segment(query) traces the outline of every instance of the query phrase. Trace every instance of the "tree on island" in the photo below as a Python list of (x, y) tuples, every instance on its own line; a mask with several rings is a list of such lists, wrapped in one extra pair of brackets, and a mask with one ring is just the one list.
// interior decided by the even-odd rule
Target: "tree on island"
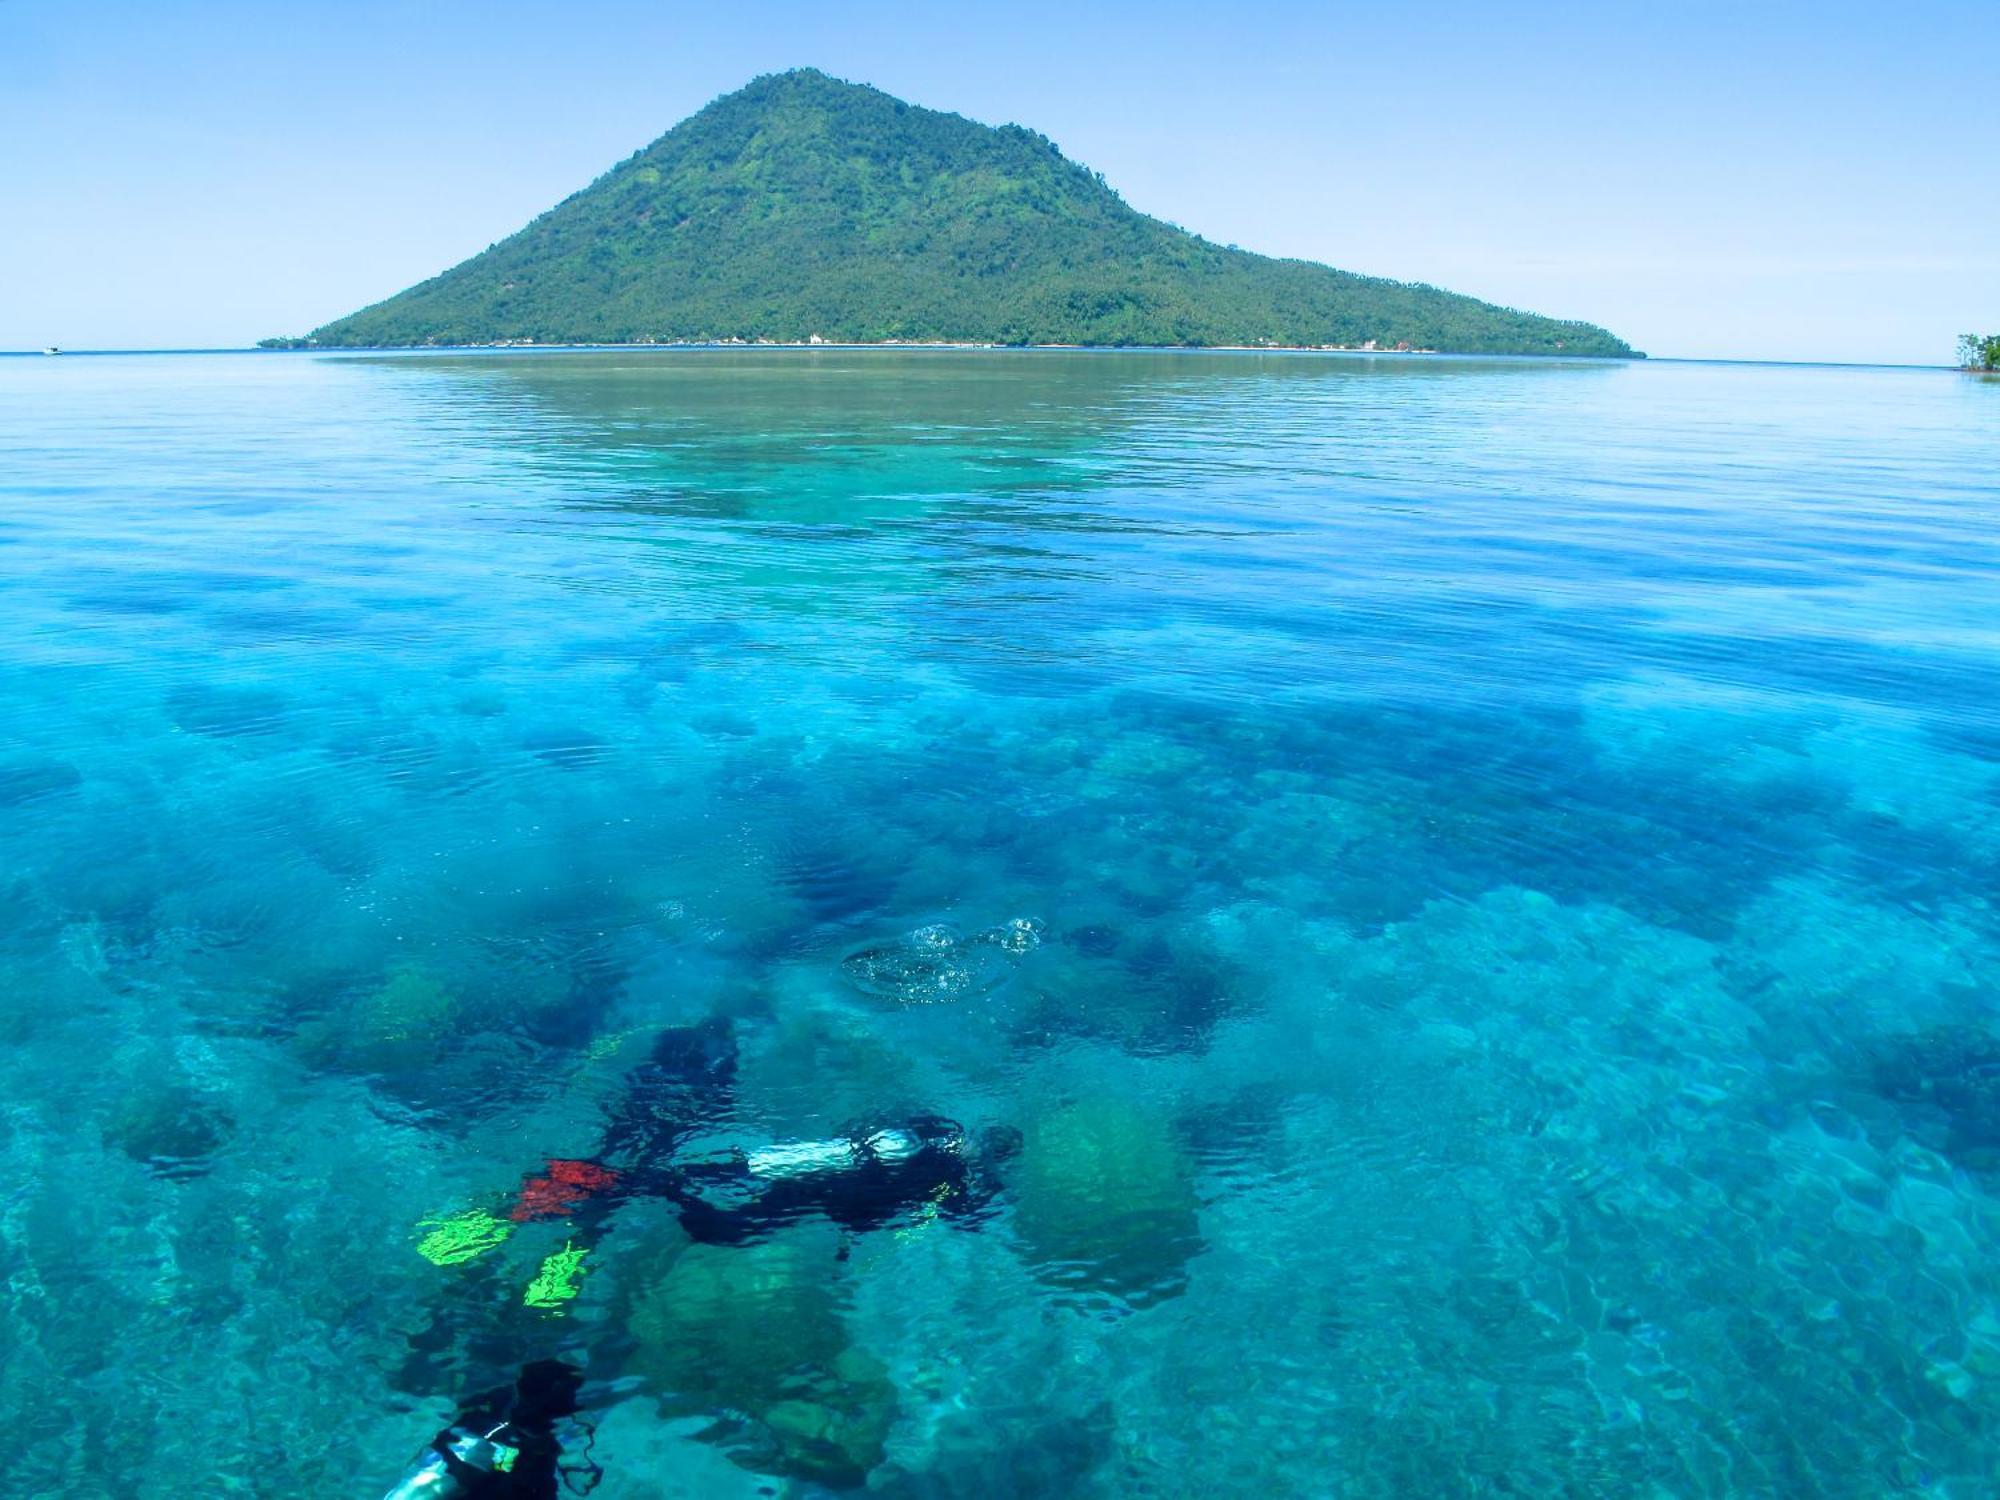
[(1958, 349), (1959, 362), (1962, 368), (1984, 372), (2000, 371), (2000, 334), (1977, 335), (1966, 334), (1959, 336)]

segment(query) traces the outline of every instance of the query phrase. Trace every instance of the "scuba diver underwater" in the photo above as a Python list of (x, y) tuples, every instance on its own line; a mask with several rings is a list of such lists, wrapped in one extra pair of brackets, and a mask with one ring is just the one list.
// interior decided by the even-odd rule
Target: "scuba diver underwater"
[(527, 1365), (512, 1388), (504, 1388), (469, 1402), (457, 1418), (431, 1441), (384, 1500), (549, 1500), (567, 1486), (574, 1493), (588, 1493), (602, 1473), (587, 1459), (590, 1429), (577, 1419), (581, 1372), (557, 1360), (542, 1360)]
[[(998, 1190), (998, 1170), (1021, 1146), (1018, 1132), (996, 1126), (974, 1139), (952, 1120), (928, 1112), (866, 1120), (836, 1138), (686, 1152), (690, 1140), (725, 1124), (732, 1113), (738, 1057), (733, 1027), (720, 1018), (659, 1032), (647, 1060), (629, 1074), (593, 1155), (551, 1159), (527, 1177), (505, 1214), (472, 1208), (426, 1222), (418, 1252), (440, 1268), (473, 1263), (531, 1222), (564, 1221), (567, 1243), (545, 1259), (514, 1307), (553, 1317), (580, 1294), (587, 1259), (611, 1228), (620, 1205), (642, 1199), (662, 1202), (694, 1244), (748, 1246), (806, 1218), (820, 1217), (841, 1230), (838, 1259), (846, 1260), (854, 1236), (881, 1229), (943, 1221), (973, 1229), (990, 1216)], [(582, 1371), (557, 1359), (527, 1361), (515, 1383), (473, 1399), (425, 1447), (385, 1500), (550, 1500), (563, 1492), (588, 1493), (602, 1473), (587, 1457), (592, 1429), (578, 1414)]]

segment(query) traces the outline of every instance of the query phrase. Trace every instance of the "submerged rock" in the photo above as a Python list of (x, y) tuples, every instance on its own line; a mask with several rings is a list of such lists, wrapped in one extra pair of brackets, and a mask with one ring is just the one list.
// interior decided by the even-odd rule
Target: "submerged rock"
[(1945, 1024), (1914, 1034), (1878, 1041), (1872, 1052), (1872, 1078), (1877, 1091), (1901, 1104), (1927, 1106), (1936, 1111), (1945, 1129), (1945, 1150), (1976, 1167), (2000, 1167), (2000, 1037), (1980, 1027)]
[(234, 1120), (224, 1107), (185, 1085), (172, 1085), (132, 1095), (106, 1129), (106, 1139), (130, 1158), (145, 1165), (155, 1176), (179, 1182), (205, 1174), (212, 1167), (214, 1154), (226, 1144), (234, 1129)]
[(636, 1343), (632, 1367), (670, 1413), (713, 1415), (717, 1421), (704, 1435), (745, 1468), (842, 1487), (858, 1486), (884, 1458), (887, 1436), (897, 1414), (896, 1393), (881, 1362), (852, 1345), (828, 1278), (836, 1263), (816, 1240), (779, 1239), (746, 1247), (690, 1245), (665, 1258), (664, 1271), (630, 1296), (626, 1329)]
[(1169, 1120), (1142, 1104), (1122, 1099), (1094, 1099), (1065, 1106), (1035, 1120), (1026, 1131), (1015, 1177), (1017, 1209), (1014, 1223), (1038, 1274), (1064, 1290), (1108, 1297), (1129, 1307), (1144, 1307), (1179, 1294), (1186, 1287), (1188, 1262), (1203, 1248), (1190, 1165), (1177, 1143)]
[(556, 1075), (538, 1064), (544, 1049), (534, 1034), (537, 1021), (560, 1006), (566, 993), (559, 974), (517, 972), (505, 965), (436, 969), (414, 962), (397, 964), (358, 984), (332, 983), (327, 990), (328, 1007), (299, 1026), (296, 1043), (301, 1058), (316, 1069), (362, 1077), (398, 1119), (415, 1110), (436, 1127), (461, 1129), (556, 1085)]
[(351, 1014), (345, 1050), (351, 1062), (367, 1071), (393, 1073), (429, 1062), (460, 1024), (460, 1004), (456, 996), (429, 972), (413, 965), (392, 969), (381, 986), (368, 995)]

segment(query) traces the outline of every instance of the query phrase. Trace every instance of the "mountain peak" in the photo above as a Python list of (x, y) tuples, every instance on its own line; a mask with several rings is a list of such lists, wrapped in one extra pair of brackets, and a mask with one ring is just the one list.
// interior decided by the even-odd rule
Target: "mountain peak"
[(726, 106), (736, 101), (763, 101), (781, 98), (816, 97), (831, 98), (849, 94), (876, 94), (880, 92), (870, 86), (836, 78), (816, 68), (800, 67), (756, 76), (742, 87), (718, 97), (707, 108)]
[(425, 283), (317, 331), (317, 344), (356, 345), (698, 341), (712, 339), (1014, 343), (1339, 345), (1520, 353), (1630, 354), (1604, 330), (1503, 309), (1428, 287), (1383, 281), (1218, 246), (1132, 210), (1096, 174), (1064, 157), (1048, 139), (1020, 126), (989, 127), (805, 67), (761, 76), (710, 104), (511, 237)]
[(744, 91), (760, 86), (801, 88), (839, 91), (882, 92), (869, 85), (837, 78), (819, 69), (807, 65), (757, 76), (746, 86)]

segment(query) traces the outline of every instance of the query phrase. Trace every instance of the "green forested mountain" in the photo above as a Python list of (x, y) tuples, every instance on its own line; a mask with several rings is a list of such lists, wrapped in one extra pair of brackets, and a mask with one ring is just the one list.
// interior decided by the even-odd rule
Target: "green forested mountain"
[(1222, 247), (1132, 210), (1094, 172), (1065, 158), (1048, 139), (1016, 125), (997, 128), (906, 104), (879, 91), (804, 70), (764, 77), (710, 105), (517, 233), (435, 278), (318, 330), (310, 341), (322, 346), (747, 340), (865, 342), (888, 340), (1132, 345), (1365, 344), (1472, 352), (1631, 355), (1630, 347), (1600, 328), (1513, 311), (1435, 289)]

